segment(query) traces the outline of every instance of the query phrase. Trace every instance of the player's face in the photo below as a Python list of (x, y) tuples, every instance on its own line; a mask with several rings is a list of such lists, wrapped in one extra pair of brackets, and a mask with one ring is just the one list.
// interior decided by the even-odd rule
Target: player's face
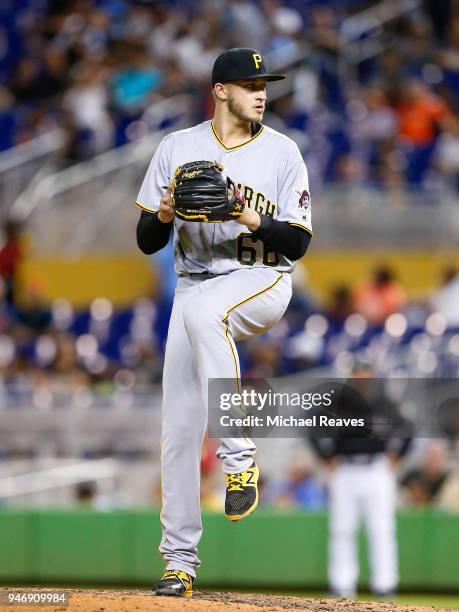
[(264, 113), (266, 101), (266, 81), (263, 79), (254, 79), (234, 82), (228, 84), (228, 96), (227, 100), (229, 110), (239, 121), (257, 122), (261, 121)]

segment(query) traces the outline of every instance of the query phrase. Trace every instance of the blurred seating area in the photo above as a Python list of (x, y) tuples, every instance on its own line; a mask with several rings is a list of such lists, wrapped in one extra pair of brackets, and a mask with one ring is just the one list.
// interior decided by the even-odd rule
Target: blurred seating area
[[(455, 378), (459, 376), (459, 273), (452, 265), (444, 270), (440, 285), (422, 300), (408, 300), (406, 292), (389, 267), (382, 265), (367, 279), (357, 278), (353, 286), (337, 286), (325, 303), (318, 303), (308, 289), (298, 284), (284, 318), (269, 333), (239, 344), (242, 371), (250, 377), (270, 378), (289, 375), (308, 370), (313, 377), (317, 369), (331, 375), (346, 377), (352, 372), (356, 362), (371, 364), (376, 377), (430, 377)], [(163, 352), (171, 306), (171, 295), (141, 298), (127, 307), (118, 310), (106, 297), (95, 298), (87, 309), (77, 310), (66, 300), (58, 299), (49, 304), (44, 299), (39, 280), (27, 284), (18, 296), (11, 288), (15, 283), (5, 275), (2, 280), (0, 299), (0, 370), (3, 397), (33, 394), (38, 388), (71, 393), (82, 386), (110, 395), (119, 388), (138, 389), (160, 385), (161, 379)], [(0, 251), (0, 275), (3, 259), (5, 248)], [(43, 401), (44, 394), (37, 393), (37, 401)]]
[(2, 299), (2, 311), (0, 345), (0, 363), (2, 404), (9, 406), (29, 406), (31, 401), (39, 408), (51, 408), (54, 396), (70, 397), (90, 387), (96, 395), (111, 396), (118, 390), (133, 390), (135, 386), (138, 393), (146, 386), (151, 392), (151, 387), (160, 383), (162, 368), (162, 357), (155, 328), (157, 308), (153, 301), (147, 298), (138, 300), (132, 307), (115, 311), (112, 303), (104, 298), (96, 298), (87, 310), (75, 311), (67, 300), (57, 300), (48, 305), (42, 298), (39, 287), (32, 286), (27, 288), (20, 304), (9, 304)]
[[(85, 310), (75, 310), (69, 302), (60, 298), (49, 304), (42, 298), (39, 283), (26, 288), (21, 297), (7, 292), (3, 281), (0, 303), (0, 411), (2, 427), (0, 442), (0, 476), (25, 473), (46, 467), (60, 466), (69, 456), (84, 461), (111, 457), (117, 462), (110, 490), (122, 492), (112, 497), (96, 483), (90, 484), (91, 498), (83, 502), (97, 508), (127, 507), (141, 503), (158, 504), (157, 477), (152, 475), (145, 499), (145, 481), (140, 478), (138, 487), (129, 474), (134, 467), (145, 474), (158, 442), (162, 359), (169, 307), (166, 300), (140, 299), (127, 308), (118, 309), (105, 297), (96, 298)], [(316, 303), (305, 289), (298, 286), (284, 319), (269, 333), (239, 346), (244, 374), (262, 378), (294, 376), (307, 370), (307, 375), (346, 378), (357, 365), (372, 365), (375, 377), (416, 378), (444, 377), (459, 378), (459, 276), (454, 268), (446, 269), (441, 283), (422, 303), (408, 300), (404, 289), (388, 267), (379, 267), (369, 279), (357, 279), (353, 287), (337, 287), (326, 304)], [(260, 486), (261, 505), (313, 511), (327, 506), (327, 469), (297, 450), (305, 440), (270, 440), (269, 449), (260, 445), (259, 457), (264, 476)], [(421, 436), (400, 473), (398, 504), (405, 507), (433, 505), (444, 510), (459, 511), (457, 441), (453, 435), (437, 445)], [(215, 456), (216, 440), (206, 440), (202, 462), (202, 499), (205, 509), (220, 511), (224, 492), (224, 482)], [(43, 498), (62, 504), (80, 503), (81, 490), (63, 487)], [(285, 467), (273, 473), (272, 454), (286, 458)], [(35, 497), (24, 493), (20, 499), (26, 504)]]
[[(285, 374), (304, 369), (321, 367), (328, 368), (341, 376), (350, 376), (356, 362), (371, 364), (377, 377), (457, 377), (459, 373), (459, 319), (457, 315), (459, 307), (459, 274), (453, 266), (448, 266), (444, 271), (438, 288), (432, 288), (430, 296), (417, 300), (408, 300), (405, 289), (388, 266), (380, 265), (368, 279), (356, 279), (353, 286), (339, 285), (332, 290), (328, 303), (318, 306), (308, 301), (306, 294), (295, 293), (284, 320), (272, 332), (264, 347), (264, 337), (253, 341), (250, 354), (255, 356), (269, 352), (269, 347), (276, 344), (276, 334), (280, 339), (279, 346), (283, 347), (280, 358), (273, 369), (274, 374)], [(278, 329), (285, 326), (285, 335)], [(262, 363), (259, 371), (263, 372)]]
[(446, 184), (455, 191), (459, 183), (459, 126), (458, 122), (459, 70), (459, 16), (452, 0), (413, 0), (408, 11), (387, 0), (381, 2), (358, 0), (318, 2), (314, 0), (238, 0), (186, 2), (110, 0), (4, 0), (0, 8), (0, 152), (58, 126), (66, 128), (67, 140), (64, 156), (68, 164), (139, 138), (149, 128), (143, 120), (145, 110), (154, 102), (182, 92), (192, 93), (194, 122), (208, 118), (212, 104), (208, 83), (211, 66), (219, 51), (230, 46), (252, 46), (276, 57), (280, 64), (291, 65), (291, 88), (272, 103), (265, 122), (288, 132), (296, 139), (306, 158), (316, 193), (320, 185), (332, 182), (373, 185), (394, 189), (406, 186), (432, 188)]

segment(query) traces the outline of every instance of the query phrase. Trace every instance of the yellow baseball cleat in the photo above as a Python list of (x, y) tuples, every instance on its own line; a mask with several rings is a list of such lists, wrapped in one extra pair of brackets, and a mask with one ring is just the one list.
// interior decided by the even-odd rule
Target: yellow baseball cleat
[(180, 570), (166, 570), (158, 584), (155, 587), (156, 595), (161, 596), (190, 597), (192, 596), (193, 577), (189, 575), (185, 572)]
[(256, 508), (258, 504), (258, 491), (257, 484), (259, 476), (259, 471), (257, 466), (254, 462), (251, 466), (242, 472), (235, 474), (226, 474), (226, 489), (225, 512), (228, 519), (233, 522), (239, 521), (252, 513)]

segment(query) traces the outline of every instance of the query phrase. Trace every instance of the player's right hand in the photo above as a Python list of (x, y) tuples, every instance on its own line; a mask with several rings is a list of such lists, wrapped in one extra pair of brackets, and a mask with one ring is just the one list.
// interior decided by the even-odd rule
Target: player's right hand
[(160, 200), (160, 206), (158, 216), (159, 220), (163, 223), (168, 223), (174, 220), (175, 216), (175, 211), (172, 202), (171, 198), (172, 186), (170, 185), (167, 189), (165, 194)]

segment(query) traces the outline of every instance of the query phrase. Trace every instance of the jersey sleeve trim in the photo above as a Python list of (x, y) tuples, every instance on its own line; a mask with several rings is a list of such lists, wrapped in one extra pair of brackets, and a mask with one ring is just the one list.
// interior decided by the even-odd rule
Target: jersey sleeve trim
[(134, 205), (143, 210), (150, 213), (155, 214), (159, 212), (158, 210), (154, 210), (150, 208), (149, 208), (144, 204), (143, 204), (136, 201), (135, 200)]
[(288, 224), (292, 226), (297, 227), (305, 231), (311, 235), (311, 237), (314, 236), (313, 231), (309, 228), (305, 226), (298, 223), (287, 221)]

